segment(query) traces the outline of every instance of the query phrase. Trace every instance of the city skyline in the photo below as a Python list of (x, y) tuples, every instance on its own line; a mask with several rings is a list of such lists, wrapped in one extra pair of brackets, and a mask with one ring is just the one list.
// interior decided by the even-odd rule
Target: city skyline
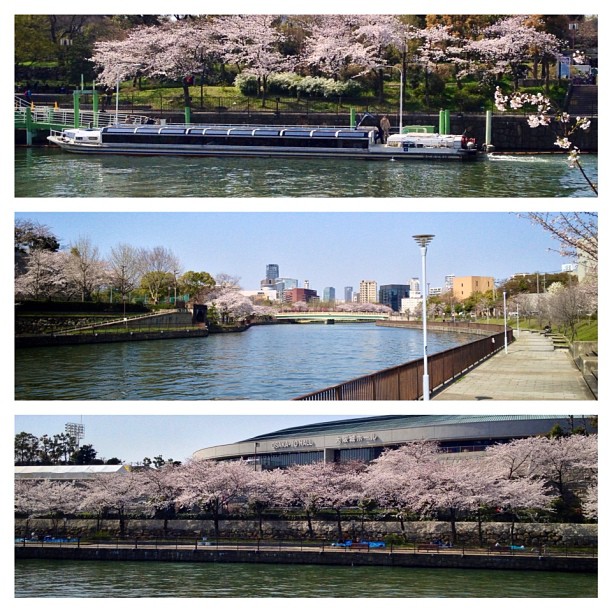
[(280, 277), (298, 278), (300, 288), (308, 279), (310, 288), (322, 295), (325, 287), (335, 287), (337, 296), (346, 285), (357, 289), (362, 279), (376, 280), (377, 285), (406, 284), (420, 275), (420, 250), (411, 236), (426, 230), (436, 235), (428, 250), (428, 285), (443, 288), (445, 276), (491, 276), (500, 281), (516, 273), (531, 272), (551, 273), (561, 271), (562, 265), (573, 262), (554, 251), (559, 245), (540, 228), (513, 213), (424, 213), (298, 212), (156, 213), (108, 212), (102, 213), (28, 212), (15, 214), (16, 219), (31, 219), (47, 225), (65, 248), (81, 238), (89, 238), (99, 249), (101, 258), (106, 258), (112, 247), (124, 242), (139, 248), (163, 246), (173, 251), (180, 261), (182, 270), (206, 271), (213, 275), (225, 273), (238, 277), (243, 290), (258, 290), (270, 264), (278, 265)]

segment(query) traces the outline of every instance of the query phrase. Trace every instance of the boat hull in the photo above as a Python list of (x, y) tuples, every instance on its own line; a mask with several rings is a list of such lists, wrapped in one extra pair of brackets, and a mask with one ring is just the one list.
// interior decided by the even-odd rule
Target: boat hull
[(375, 161), (445, 160), (454, 161), (470, 161), (481, 157), (476, 150), (463, 150), (427, 147), (404, 150), (400, 148), (390, 148), (383, 145), (374, 145), (367, 149), (310, 148), (306, 147), (276, 147), (256, 146), (250, 147), (202, 145), (147, 145), (108, 143), (80, 143), (70, 142), (56, 136), (49, 136), (48, 140), (69, 153), (99, 155), (168, 156), (203, 157), (247, 157), (317, 159), (345, 159)]

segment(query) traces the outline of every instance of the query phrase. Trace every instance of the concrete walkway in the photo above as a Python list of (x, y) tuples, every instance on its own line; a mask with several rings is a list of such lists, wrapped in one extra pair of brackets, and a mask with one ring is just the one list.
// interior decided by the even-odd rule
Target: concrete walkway
[(559, 349), (555, 350), (551, 339), (537, 333), (522, 331), (517, 339), (508, 346), (508, 353), (501, 351), (440, 392), (432, 396), (431, 400), (595, 400), (594, 396), (589, 389), (580, 372), (571, 359), (567, 350)]

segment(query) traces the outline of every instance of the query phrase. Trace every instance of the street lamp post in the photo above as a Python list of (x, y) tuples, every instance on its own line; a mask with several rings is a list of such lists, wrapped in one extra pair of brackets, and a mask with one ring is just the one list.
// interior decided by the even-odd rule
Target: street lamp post
[(413, 235), (413, 237), (421, 249), (422, 265), (422, 280), (421, 284), (422, 300), (423, 341), (423, 401), (429, 401), (429, 381), (427, 357), (427, 309), (426, 302), (427, 296), (426, 267), (426, 261), (427, 247), (434, 237), (434, 235), (426, 234)]
[(504, 317), (504, 345), (506, 355), (508, 353), (507, 338), (507, 316), (506, 297), (506, 293), (504, 290), (503, 295)]

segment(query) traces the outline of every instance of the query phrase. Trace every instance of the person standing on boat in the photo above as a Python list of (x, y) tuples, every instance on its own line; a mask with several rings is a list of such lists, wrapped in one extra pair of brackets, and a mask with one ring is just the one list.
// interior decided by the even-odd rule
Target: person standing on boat
[(389, 136), (390, 127), (390, 122), (387, 116), (385, 114), (380, 120), (381, 136), (381, 140), (382, 144), (386, 143)]

